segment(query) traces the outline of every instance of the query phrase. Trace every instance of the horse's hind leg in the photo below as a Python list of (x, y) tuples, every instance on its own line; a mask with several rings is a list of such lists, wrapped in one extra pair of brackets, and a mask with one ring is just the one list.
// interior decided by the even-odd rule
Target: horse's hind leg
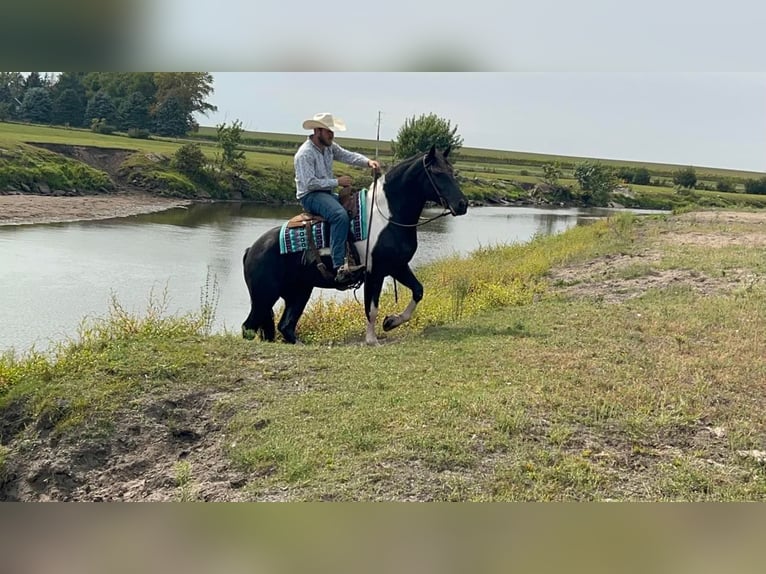
[(310, 286), (303, 286), (283, 296), (285, 307), (279, 322), (278, 329), (284, 338), (285, 342), (293, 344), (297, 342), (296, 330), (297, 324), (310, 298), (313, 288)]
[(253, 305), (250, 312), (242, 326), (242, 334), (245, 339), (254, 339), (256, 334), (260, 334), (261, 338), (266, 341), (274, 341), (276, 333), (274, 323), (274, 316), (271, 308), (265, 309), (260, 307), (257, 309)]
[(412, 299), (401, 314), (392, 315), (384, 317), (383, 326), (384, 331), (388, 331), (397, 327), (409, 321), (418, 304), (423, 299), (424, 290), (422, 285), (407, 264), (392, 275), (395, 279), (412, 291)]

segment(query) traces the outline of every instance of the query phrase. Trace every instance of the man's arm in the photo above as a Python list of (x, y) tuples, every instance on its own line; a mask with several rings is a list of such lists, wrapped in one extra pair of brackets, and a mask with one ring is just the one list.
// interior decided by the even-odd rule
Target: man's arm
[(339, 145), (333, 141), (332, 147), (333, 157), (337, 161), (358, 167), (372, 167), (370, 164), (371, 160), (364, 155), (344, 149)]

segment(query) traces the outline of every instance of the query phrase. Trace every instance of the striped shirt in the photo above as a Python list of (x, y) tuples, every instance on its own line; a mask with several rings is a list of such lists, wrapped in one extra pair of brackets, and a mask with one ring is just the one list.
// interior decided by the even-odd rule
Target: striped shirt
[(346, 150), (335, 142), (329, 147), (321, 150), (308, 138), (300, 147), (294, 157), (296, 192), (297, 200), (313, 191), (322, 190), (333, 191), (338, 185), (338, 181), (333, 174), (333, 160), (359, 167), (367, 167), (369, 159), (364, 155)]

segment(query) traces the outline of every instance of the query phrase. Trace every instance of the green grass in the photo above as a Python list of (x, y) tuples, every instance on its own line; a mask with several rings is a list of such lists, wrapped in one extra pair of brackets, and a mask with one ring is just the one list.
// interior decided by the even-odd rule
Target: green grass
[[(216, 398), (211, 408), (222, 423), (221, 456), (249, 478), (243, 494), (247, 499), (341, 500), (766, 500), (766, 467), (738, 452), (763, 448), (766, 408), (761, 382), (766, 378), (764, 325), (766, 320), (766, 288), (759, 282), (701, 295), (690, 283), (649, 289), (642, 296), (609, 305), (599, 297), (566, 298), (545, 279), (558, 266), (653, 252), (657, 256), (612, 272), (612, 279), (639, 280), (667, 270), (695, 270), (698, 275), (713, 274), (727, 261), (761, 274), (763, 265), (759, 247), (695, 248), (673, 239), (679, 234), (693, 239), (700, 232), (759, 233), (757, 224), (731, 226), (668, 216), (645, 218), (623, 216), (516, 247), (500, 246), (426, 267), (422, 275), (427, 295), (412, 324), (377, 347), (338, 343), (363, 332), (360, 308), (327, 310), (322, 321), (346, 326), (336, 332), (315, 322), (313, 345), (297, 346), (248, 342), (234, 335), (206, 336), (201, 317), (164, 318), (159, 304), (144, 317), (130, 317), (116, 305), (110, 319), (52, 358), (35, 356), (0, 359), (0, 408), (23, 403), (31, 432), (44, 420), (62, 437), (109, 436), (155, 398), (201, 392)], [(178, 500), (195, 499), (194, 465), (183, 463), (174, 468)], [(4, 454), (6, 465), (18, 455), (18, 442)], [(602, 289), (600, 278), (585, 278), (583, 283)]]
[[(558, 161), (564, 171), (559, 183), (577, 189), (577, 184), (572, 173), (576, 164), (593, 158), (559, 156), (509, 151), (462, 148), (456, 159), (456, 167), (468, 197), (474, 201), (527, 200), (527, 194), (519, 185), (536, 184), (542, 182), (542, 165)], [(218, 153), (215, 144), (215, 127), (201, 127), (199, 133), (184, 139), (161, 138), (131, 139), (121, 134), (101, 135), (87, 130), (0, 122), (0, 148), (27, 142), (39, 142), (120, 148), (170, 158), (182, 143), (197, 141), (208, 158), (214, 162)], [(293, 177), (292, 156), (297, 148), (305, 139), (305, 135), (243, 132), (243, 147), (251, 186), (250, 199), (269, 201), (293, 201)], [(642, 207), (660, 209), (682, 209), (689, 205), (715, 207), (766, 207), (766, 197), (709, 191), (680, 192), (668, 187), (630, 185), (635, 198), (620, 197), (619, 202), (628, 207)], [(697, 167), (698, 180), (713, 184), (720, 179), (733, 179), (741, 189), (744, 179), (764, 177), (761, 173)], [(160, 190), (188, 197), (194, 195), (194, 183), (170, 174), (166, 168), (161, 174), (153, 176), (152, 180)], [(670, 179), (673, 172), (684, 166), (611, 160), (596, 160), (614, 167), (647, 167), (654, 178)], [(368, 139), (337, 138), (340, 145), (373, 156), (376, 142)], [(369, 184), (369, 176), (345, 165), (338, 165), (338, 175), (351, 175), (359, 187)], [(380, 158), (387, 166), (392, 163), (390, 142), (378, 142)], [(227, 195), (227, 191), (213, 190), (212, 196)]]

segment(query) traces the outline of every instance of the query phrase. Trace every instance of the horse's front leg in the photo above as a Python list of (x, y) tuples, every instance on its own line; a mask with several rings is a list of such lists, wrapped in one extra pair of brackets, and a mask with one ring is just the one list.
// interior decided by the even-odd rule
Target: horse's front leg
[(365, 340), (366, 344), (371, 345), (378, 345), (378, 339), (375, 330), (375, 326), (378, 314), (380, 293), (381, 293), (384, 277), (373, 274), (369, 274), (365, 280), (364, 289), (365, 311), (367, 322)]
[(415, 276), (409, 266), (407, 264), (391, 276), (412, 291), (412, 299), (402, 313), (384, 317), (383, 326), (384, 331), (388, 331), (397, 327), (409, 321), (418, 304), (423, 299), (424, 290), (422, 285)]

